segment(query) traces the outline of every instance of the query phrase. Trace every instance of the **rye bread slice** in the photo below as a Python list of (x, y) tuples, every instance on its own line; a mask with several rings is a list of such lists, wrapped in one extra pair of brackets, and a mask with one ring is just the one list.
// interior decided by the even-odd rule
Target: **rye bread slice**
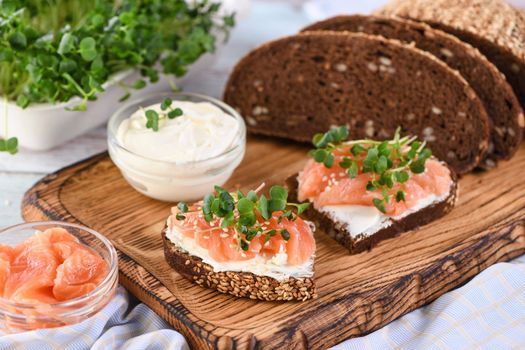
[(424, 22), (428, 24), (451, 34), (479, 49), (504, 74), (514, 90), (523, 108), (525, 108), (525, 14), (508, 4), (503, 0), (393, 0), (377, 11), (377, 14), (402, 17)]
[[(327, 234), (348, 250), (350, 254), (357, 254), (369, 250), (383, 240), (395, 237), (404, 232), (415, 229), (431, 222), (443, 216), (452, 210), (455, 205), (458, 196), (457, 177), (453, 171), (451, 171), (452, 179), (452, 183), (449, 194), (443, 201), (432, 204), (399, 220), (393, 220), (392, 225), (381, 229), (370, 235), (358, 235), (353, 238), (344, 223), (336, 222), (325, 213), (317, 210), (311, 205), (303, 215), (316, 224), (317, 232), (321, 231)], [(286, 180), (290, 200), (297, 201), (298, 182), (297, 179), (297, 173)]]
[(291, 277), (286, 280), (280, 281), (274, 278), (266, 276), (259, 276), (252, 273), (228, 271), (215, 272), (212, 266), (203, 262), (201, 258), (189, 254), (181, 248), (177, 246), (166, 237), (165, 228), (162, 232), (162, 236), (165, 258), (169, 265), (184, 277), (200, 286), (238, 297), (242, 297), (267, 301), (304, 301), (316, 297), (317, 295), (313, 278), (308, 277), (302, 278), (297, 278)]
[(361, 33), (337, 32), (308, 32), (288, 37), (266, 44), (251, 52), (240, 61), (231, 74), (225, 89), (224, 99), (245, 117), (250, 131), (254, 133), (308, 142), (315, 133), (325, 131), (334, 125), (348, 124), (351, 139), (368, 138), (384, 139), (392, 137), (397, 127), (401, 126), (404, 134), (416, 135), (427, 141), (437, 157), (446, 161), (458, 174), (464, 174), (474, 168), (485, 155), (489, 142), (489, 121), (486, 111), (476, 94), (461, 75), (431, 54), (397, 41)]
[(349, 15), (334, 17), (308, 26), (302, 31), (325, 30), (360, 32), (382, 36), (389, 39), (396, 39), (409, 43), (415, 43), (416, 47), (434, 55), (446, 63), (452, 68), (458, 70), (474, 90), (483, 103), (491, 121), (491, 142), (484, 164), (487, 168), (493, 166), (495, 161), (503, 159), (509, 159), (518, 149), (522, 140), (523, 130), (522, 124), (523, 112), (515, 94), (502, 73), (483, 55), (474, 47), (460, 40), (456, 37), (422, 23), (405, 19), (374, 16)]

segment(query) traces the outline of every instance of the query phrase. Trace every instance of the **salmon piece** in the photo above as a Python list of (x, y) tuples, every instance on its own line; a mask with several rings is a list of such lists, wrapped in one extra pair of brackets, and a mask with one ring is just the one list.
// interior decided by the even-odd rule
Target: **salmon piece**
[(102, 281), (106, 276), (108, 272), (108, 267), (106, 262), (97, 254), (86, 249), (76, 249), (56, 270), (56, 276), (53, 282), (52, 295), (59, 301), (68, 300), (79, 297), (88, 293), (95, 289)]
[[(283, 218), (279, 224), (277, 218), (281, 213), (275, 212), (273, 217), (266, 221), (259, 215), (257, 219), (260, 223), (264, 223), (265, 230), (276, 229), (277, 233), (266, 242), (264, 236), (259, 234), (250, 241), (247, 252), (238, 248), (237, 233), (233, 227), (226, 230), (220, 229), (218, 219), (208, 224), (199, 213), (185, 213), (186, 220), (176, 220), (175, 216), (179, 210), (174, 207), (172, 219), (172, 227), (187, 237), (195, 238), (198, 245), (207, 250), (210, 257), (219, 262), (242, 261), (252, 259), (259, 255), (263, 255), (271, 258), (277, 254), (283, 252), (288, 254), (288, 262), (292, 264), (302, 264), (311, 257), (315, 249), (315, 242), (310, 228), (302, 219), (298, 218), (294, 221)], [(279, 231), (286, 228), (290, 234), (290, 238), (288, 242), (283, 239)]]
[(315, 240), (307, 223), (299, 217), (295, 221), (283, 220), (283, 224), (290, 234), (290, 238), (286, 243), (286, 251), (288, 255), (288, 263), (292, 265), (300, 265), (307, 261), (315, 252)]
[(77, 250), (80, 249), (85, 249), (78, 243), (65, 241), (67, 242), (58, 242), (51, 244), (51, 247), (60, 259), (61, 263), (67, 259), (70, 256)]
[(286, 240), (282, 239), (281, 235), (277, 234), (269, 239), (267, 242), (263, 243), (262, 247), (261, 252), (269, 256), (273, 256), (281, 252), (286, 252)]
[(4, 245), (0, 245), (0, 297), (3, 297), (5, 284), (10, 273), (11, 257), (13, 252), (13, 248), (9, 246)]
[(38, 245), (50, 245), (54, 243), (61, 242), (72, 242), (79, 243), (78, 239), (62, 228), (55, 227), (46, 230), (42, 232), (37, 232), (32, 236), (17, 245), (14, 249), (14, 255), (18, 255), (22, 253), (22, 251), (30, 247)]
[[(363, 172), (352, 179), (337, 165), (337, 158), (332, 168), (327, 168), (322, 164), (310, 159), (298, 179), (299, 183), (298, 196), (300, 201), (310, 199), (317, 208), (329, 205), (361, 205), (372, 206), (375, 198), (382, 199), (383, 195), (379, 190), (371, 191), (366, 190), (367, 183), (373, 179), (372, 174)], [(393, 216), (399, 215), (415, 205), (422, 199), (434, 194), (439, 195), (450, 191), (451, 182), (450, 171), (446, 166), (434, 159), (427, 159), (425, 172), (421, 174), (413, 174), (405, 184), (396, 184), (388, 192), (392, 199), (385, 207), (386, 213)], [(405, 191), (406, 201), (395, 202), (395, 195), (400, 188)]]
[(330, 179), (334, 179), (338, 180), (347, 176), (344, 169), (339, 166), (340, 159), (337, 157), (332, 168), (326, 168), (323, 164), (315, 162), (313, 159), (309, 159), (304, 169), (299, 175), (298, 180), (301, 185), (298, 191), (298, 199), (302, 202), (318, 196), (328, 184)]
[(77, 238), (61, 228), (52, 228), (35, 234), (13, 248), (0, 245), (0, 279), (2, 296), (16, 302), (39, 304), (51, 304), (78, 297), (96, 288), (107, 274), (108, 267), (106, 262), (96, 253), (80, 243)]
[(49, 244), (38, 244), (40, 243), (25, 248), (19, 255), (14, 257), (11, 263), (10, 272), (5, 284), (4, 291), (4, 297), (16, 302), (49, 302), (52, 295), (50, 292), (53, 285), (53, 281), (56, 275), (56, 270), (59, 264), (59, 260), (55, 252), (51, 249)]

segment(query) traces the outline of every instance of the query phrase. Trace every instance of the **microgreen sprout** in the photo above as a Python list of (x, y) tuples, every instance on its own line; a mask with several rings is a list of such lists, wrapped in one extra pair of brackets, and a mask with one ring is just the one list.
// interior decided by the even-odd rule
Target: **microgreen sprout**
[[(220, 1), (191, 1), (181, 0), (159, 1), (136, 1), (132, 0), (110, 1), (38, 1), (10, 0), (0, 2), (0, 95), (24, 108), (39, 103), (55, 104), (70, 101), (79, 101), (66, 109), (77, 111), (87, 111), (89, 101), (94, 101), (103, 90), (103, 84), (117, 82), (123, 79), (118, 73), (129, 71), (139, 72), (141, 77), (131, 84), (117, 83), (125, 89), (121, 100), (129, 99), (131, 89), (142, 89), (149, 83), (156, 83), (162, 74), (180, 77), (186, 74), (190, 66), (206, 53), (214, 52), (221, 33), (225, 33), (225, 41), (235, 22), (234, 14), (224, 14)], [(16, 153), (17, 139), (2, 135), (0, 151)], [(151, 128), (159, 127), (152, 115)], [(169, 111), (169, 117), (174, 118), (179, 112)]]
[(145, 111), (146, 123), (146, 127), (156, 132), (159, 130), (159, 124), (161, 120), (166, 119), (174, 119), (183, 115), (183, 111), (179, 108), (174, 108), (171, 106), (173, 101), (169, 98), (165, 98), (160, 106), (161, 111), (160, 113), (154, 110), (150, 109)]
[(274, 217), (279, 225), (284, 219), (293, 221), (308, 208), (309, 203), (288, 203), (288, 191), (283, 186), (271, 186), (267, 198), (264, 194), (258, 195), (260, 188), (254, 191), (250, 191), (246, 194), (239, 190), (235, 192), (230, 192), (219, 186), (215, 186), (215, 193), (206, 195), (203, 200), (201, 205), (190, 211), (186, 203), (182, 202), (177, 204), (178, 211), (176, 215), (176, 220), (185, 220), (187, 213), (196, 212), (202, 213), (204, 219), (208, 222), (219, 220), (218, 228), (225, 229), (232, 229), (236, 232), (237, 246), (239, 250), (248, 251), (251, 240), (262, 235), (264, 242), (268, 242), (271, 238), (279, 234), (287, 242), (290, 238), (290, 232), (285, 228), (280, 227), (268, 228), (268, 221)]
[[(426, 142), (420, 143), (416, 137), (400, 137), (401, 129), (397, 128), (393, 140), (378, 141), (367, 139), (348, 141), (349, 131), (347, 126), (333, 127), (327, 132), (314, 135), (312, 142), (315, 147), (310, 154), (316, 162), (323, 163), (325, 167), (331, 168), (336, 161), (341, 168), (345, 169), (349, 177), (353, 179), (362, 173), (371, 173), (371, 179), (366, 186), (366, 191), (376, 191), (380, 192), (380, 198), (373, 198), (373, 205), (382, 212), (386, 213), (386, 206), (393, 198), (396, 202), (405, 201), (406, 197), (403, 184), (407, 182), (412, 174), (419, 174), (425, 172), (425, 162), (431, 157), (432, 153), (430, 149), (426, 147)], [(395, 186), (397, 191), (391, 194)]]

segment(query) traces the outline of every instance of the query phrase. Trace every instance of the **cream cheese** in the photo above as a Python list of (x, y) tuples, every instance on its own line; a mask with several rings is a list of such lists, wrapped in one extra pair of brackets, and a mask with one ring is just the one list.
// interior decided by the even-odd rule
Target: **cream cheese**
[(287, 263), (287, 256), (286, 252), (281, 252), (270, 258), (258, 255), (252, 259), (240, 261), (224, 262), (218, 262), (209, 255), (208, 250), (198, 245), (194, 238), (185, 236), (175, 228), (172, 228), (170, 216), (167, 223), (166, 236), (171, 242), (191, 255), (201, 258), (203, 262), (212, 266), (215, 272), (227, 271), (242, 272), (249, 272), (261, 276), (268, 276), (280, 281), (289, 279), (290, 277), (301, 278), (313, 276), (313, 265), (314, 255), (302, 265), (291, 265)]
[[(172, 99), (171, 108), (162, 112), (160, 103), (161, 97), (155, 97), (146, 102), (139, 101), (124, 107), (111, 118), (108, 127), (108, 148), (111, 158), (120, 170), (123, 176), (132, 187), (147, 196), (160, 200), (173, 202), (184, 201), (194, 201), (202, 198), (205, 194), (213, 192), (215, 185), (223, 186), (244, 157), (246, 140), (246, 129), (241, 116), (228, 106), (219, 101), (201, 96), (189, 94), (178, 94)], [(147, 127), (146, 110), (155, 110), (159, 115), (159, 131), (154, 131)], [(176, 108), (182, 109), (182, 115), (172, 119), (167, 117), (165, 113)]]
[[(161, 111), (161, 103), (138, 109), (128, 118), (123, 120), (118, 128), (117, 139), (122, 146), (134, 153), (149, 159), (172, 162), (193, 162), (218, 156), (231, 148), (235, 141), (239, 126), (236, 120), (209, 102), (201, 102), (173, 101), (170, 107), (174, 109), (179, 108), (184, 112), (181, 116), (171, 119), (166, 117), (167, 111)], [(146, 127), (147, 119), (145, 115), (146, 110), (154, 110), (161, 116), (159, 123), (159, 130), (155, 131)]]
[(391, 217), (382, 213), (373, 206), (351, 205), (329, 205), (318, 208), (319, 211), (325, 213), (335, 222), (342, 223), (353, 238), (360, 236), (369, 236), (388, 226), (392, 225), (393, 221), (399, 220), (409, 215), (435, 203), (445, 200), (449, 194), (448, 192), (440, 195), (430, 195), (422, 199), (414, 206), (399, 215)]

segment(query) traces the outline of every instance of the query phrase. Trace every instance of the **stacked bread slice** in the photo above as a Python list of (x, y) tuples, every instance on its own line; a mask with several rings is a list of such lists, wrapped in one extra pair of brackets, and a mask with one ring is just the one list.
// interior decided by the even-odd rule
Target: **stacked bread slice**
[[(233, 70), (225, 90), (224, 100), (238, 109), (245, 118), (250, 132), (306, 142), (317, 132), (324, 131), (333, 125), (347, 124), (350, 128), (350, 137), (385, 139), (392, 136), (396, 127), (401, 126), (404, 133), (416, 135), (427, 142), (437, 157), (445, 161), (460, 175), (478, 166), (489, 168), (502, 159), (509, 159), (518, 149), (523, 136), (524, 118), (518, 97), (525, 96), (525, 55), (524, 43), (525, 25), (523, 14), (498, 0), (469, 0), (458, 2), (447, 0), (396, 0), (379, 11), (385, 15), (401, 16), (405, 19), (374, 16), (341, 16), (311, 25), (300, 34), (267, 43), (248, 54)], [(490, 19), (489, 12), (499, 15)]]
[(491, 139), (487, 156), (482, 165), (487, 168), (493, 166), (497, 160), (508, 159), (517, 151), (522, 139), (521, 133), (523, 114), (521, 107), (510, 85), (497, 67), (475, 48), (469, 44), (462, 41), (456, 37), (422, 23), (399, 18), (390, 18), (375, 16), (350, 15), (352, 16), (340, 16), (316, 23), (304, 29), (305, 31), (322, 30), (360, 32), (375, 35), (380, 35), (386, 38), (396, 39), (409, 44), (413, 44), (418, 48), (432, 54), (460, 73), (467, 81), (474, 90), (483, 103), (491, 122)]
[(505, 74), (506, 78), (512, 86), (521, 103), (522, 107), (525, 106), (525, 17), (524, 13), (508, 4), (503, 0), (393, 0), (377, 12), (384, 15), (408, 18), (418, 21), (425, 22), (435, 28), (440, 29), (455, 36), (477, 48)]
[(322, 31), (314, 31), (285, 38), (269, 43), (253, 51), (240, 61), (232, 73), (225, 91), (225, 101), (239, 110), (246, 120), (250, 130), (255, 133), (292, 139), (298, 141), (309, 142), (315, 133), (327, 130), (334, 125), (349, 125), (351, 139), (369, 138), (380, 139), (392, 138), (397, 127), (402, 128), (404, 134), (416, 135), (427, 142), (437, 157), (448, 162), (457, 173), (462, 174), (471, 170), (485, 157), (489, 144), (489, 120), (483, 105), (475, 92), (461, 75), (443, 62), (429, 53), (398, 41), (361, 33)]

